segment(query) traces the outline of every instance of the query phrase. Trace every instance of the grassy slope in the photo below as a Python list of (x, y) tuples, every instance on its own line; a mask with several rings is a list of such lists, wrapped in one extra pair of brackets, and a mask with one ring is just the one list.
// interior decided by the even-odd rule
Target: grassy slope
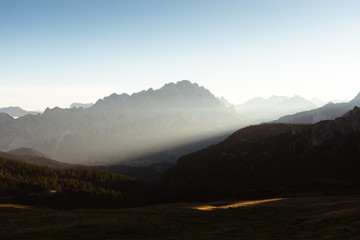
[(82, 210), (62, 211), (40, 210), (28, 210), (5, 208), (0, 208), (0, 239), (85, 239), (205, 239), (316, 239), (357, 239), (360, 235), (360, 196), (332, 196), (295, 198), (248, 207), (211, 211), (201, 211), (190, 209), (188, 204), (176, 204), (162, 205), (139, 208), (109, 210)]

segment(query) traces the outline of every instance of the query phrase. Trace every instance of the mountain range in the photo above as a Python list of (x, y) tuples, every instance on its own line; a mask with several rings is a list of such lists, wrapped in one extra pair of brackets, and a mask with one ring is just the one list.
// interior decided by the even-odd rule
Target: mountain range
[[(157, 90), (150, 89), (130, 95), (126, 94), (114, 94), (99, 100), (92, 106), (88, 108), (82, 108), (62, 109), (57, 107), (52, 109), (47, 108), (42, 114), (34, 115), (28, 115), (15, 119), (4, 113), (0, 113), (0, 148), (6, 151), (23, 147), (35, 148), (54, 159), (71, 163), (94, 164), (117, 163), (178, 147), (229, 133), (243, 126), (243, 122), (239, 116), (232, 108), (226, 107), (207, 89), (189, 81), (182, 81), (175, 83), (170, 83)], [(143, 162), (142, 165), (148, 165), (154, 162)], [(174, 157), (174, 161), (185, 152)], [(197, 149), (188, 149), (189, 153)], [(161, 162), (161, 159), (156, 159), (155, 162)]]
[(41, 112), (33, 111), (27, 111), (19, 107), (3, 107), (5, 108), (0, 108), (0, 113), (5, 113), (15, 118), (16, 118), (30, 114), (32, 115), (36, 115), (40, 113)]
[(360, 92), (355, 98), (348, 102), (338, 103), (329, 103), (319, 108), (307, 111), (300, 112), (290, 115), (289, 114), (280, 118), (273, 122), (284, 123), (315, 123), (324, 120), (330, 120), (339, 117), (356, 106), (360, 106)]
[(92, 104), (94, 103), (72, 103), (70, 106), (70, 108), (88, 108), (94, 105)]
[(303, 111), (317, 108), (317, 104), (322, 104), (318, 101), (314, 101), (308, 100), (300, 96), (296, 95), (292, 97), (280, 96), (274, 95), (267, 99), (259, 97), (251, 99), (242, 104), (234, 106), (237, 112), (247, 118), (250, 123), (252, 124), (264, 122), (274, 120), (282, 116)]
[(360, 183), (360, 163), (359, 159), (360, 149), (360, 108), (356, 107), (342, 116), (333, 120), (322, 121), (315, 124), (282, 124), (276, 123), (251, 126), (239, 130), (220, 143), (199, 151), (181, 157), (173, 168), (167, 171), (162, 181), (171, 188), (179, 188), (194, 189), (198, 191), (219, 192), (245, 191), (252, 189), (282, 187), (299, 185), (322, 179), (329, 179), (328, 182), (337, 183)]

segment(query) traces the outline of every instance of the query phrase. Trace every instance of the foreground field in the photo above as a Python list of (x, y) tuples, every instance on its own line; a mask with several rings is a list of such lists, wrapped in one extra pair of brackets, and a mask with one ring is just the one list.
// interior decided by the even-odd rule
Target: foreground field
[(27, 209), (7, 207), (0, 208), (0, 239), (87, 239), (100, 239), (104, 240), (127, 239), (287, 239), (360, 239), (360, 196), (337, 196), (305, 197), (282, 199), (275, 201), (259, 202), (259, 204), (246, 205), (234, 208), (222, 209), (215, 209), (211, 211), (201, 211), (192, 208), (198, 203), (182, 203), (152, 206), (140, 208), (120, 209), (93, 209), (58, 211), (46, 209)]

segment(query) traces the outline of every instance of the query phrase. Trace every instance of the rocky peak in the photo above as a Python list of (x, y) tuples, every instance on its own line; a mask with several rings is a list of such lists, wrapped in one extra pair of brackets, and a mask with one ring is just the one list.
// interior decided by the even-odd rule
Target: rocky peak
[(212, 107), (216, 106), (220, 107), (221, 103), (210, 91), (199, 85), (186, 80), (175, 83), (167, 83), (162, 88), (155, 90), (151, 88), (146, 91), (137, 92), (130, 95), (125, 93), (120, 95), (116, 94), (115, 93), (98, 101), (94, 106), (94, 109), (105, 107), (126, 109), (127, 108), (151, 108), (155, 106), (160, 107), (204, 107), (208, 106)]

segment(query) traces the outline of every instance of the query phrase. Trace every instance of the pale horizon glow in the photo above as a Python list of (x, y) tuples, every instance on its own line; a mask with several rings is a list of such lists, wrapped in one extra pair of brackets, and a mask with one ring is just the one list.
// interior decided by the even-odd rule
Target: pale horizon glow
[[(26, 110), (37, 111), (43, 111), (47, 108), (52, 108), (56, 107), (65, 108), (69, 108), (72, 103), (94, 103), (98, 100), (120, 91), (131, 94), (135, 92), (139, 92), (139, 87), (132, 85), (123, 86), (117, 85), (56, 85), (48, 86), (50, 85), (34, 86), (29, 85), (7, 86), (0, 88), (0, 101), (4, 106), (19, 106)], [(23, 97), (18, 97), (12, 94), (16, 91), (18, 95)], [(24, 103), (24, 98), (28, 100)], [(37, 106), (37, 108), (33, 108), (33, 106)]]
[(158, 89), (167, 83), (187, 80), (205, 87), (218, 97), (222, 96), (232, 103), (240, 104), (254, 97), (289, 96), (299, 95), (307, 99), (318, 98), (326, 102), (335, 99), (350, 100), (360, 92), (359, 82), (360, 78), (360, 2), (355, 0), (305, 0), (301, 1), (267, 0), (244, 1), (228, 0), (167, 1), (163, 0), (114, 0), (103, 1), (97, 0), (55, 1), (33, 0), (0, 0), (0, 107), (18, 106), (28, 110), (41, 110), (58, 106), (64, 108), (75, 102), (92, 103), (113, 93), (135, 93), (149, 88)]
[[(19, 85), (17, 86), (6, 86), (0, 88), (0, 102), (3, 104), (0, 107), (13, 107), (17, 106), (29, 111), (37, 111), (41, 112), (48, 108), (60, 107), (61, 108), (69, 108), (72, 103), (96, 103), (97, 101), (114, 93), (119, 94), (126, 93), (130, 95), (144, 90), (148, 90), (150, 86), (146, 88), (142, 89), (142, 86), (130, 85), (125, 86), (115, 85), (58, 85), (48, 86), (44, 85), (40, 86)], [(342, 98), (335, 95), (328, 98), (314, 97), (311, 95), (302, 95), (295, 92), (286, 94), (282, 94), (281, 92), (276, 92), (269, 94), (265, 91), (262, 92), (258, 91), (259, 95), (255, 96), (248, 95), (248, 98), (240, 98), (236, 95), (228, 95), (227, 97), (223, 94), (214, 94), (217, 93), (221, 93), (223, 89), (208, 89), (218, 98), (224, 97), (229, 102), (236, 105), (241, 104), (255, 97), (261, 97), (266, 99), (272, 96), (282, 96), (291, 97), (298, 95), (307, 99), (317, 98), (325, 102), (329, 102), (334, 100), (349, 101), (357, 94), (355, 94), (350, 98)], [(161, 86), (157, 87), (150, 87), (156, 89), (160, 88)]]

